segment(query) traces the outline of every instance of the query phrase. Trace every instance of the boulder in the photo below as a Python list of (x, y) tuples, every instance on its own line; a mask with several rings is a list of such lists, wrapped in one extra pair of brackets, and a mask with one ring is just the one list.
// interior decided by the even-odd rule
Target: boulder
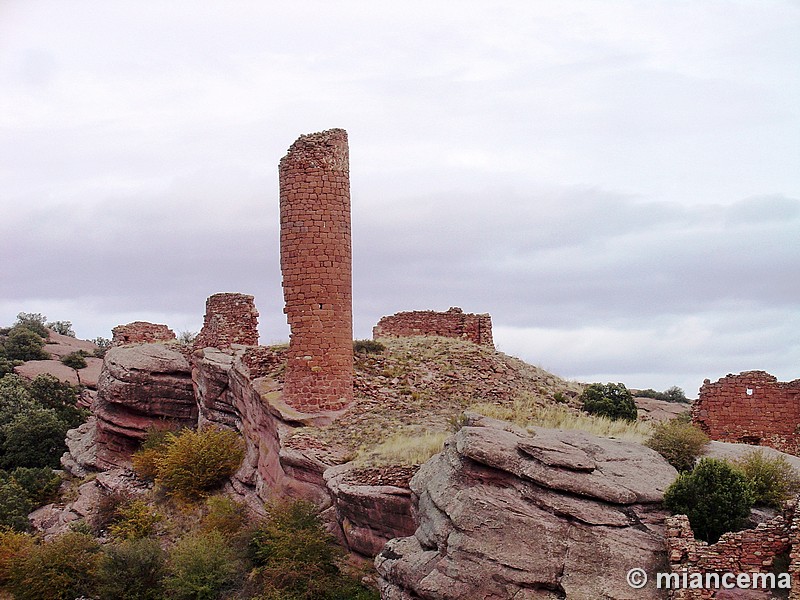
[(129, 465), (131, 453), (136, 450), (150, 427), (167, 428), (192, 427), (196, 425), (198, 411), (193, 390), (190, 366), (179, 345), (166, 343), (153, 343), (113, 347), (106, 354), (98, 386), (98, 393), (92, 407), (97, 420), (96, 445), (96, 465), (102, 469)]
[(391, 540), (375, 560), (384, 600), (487, 598), (641, 599), (661, 597), (656, 589), (635, 590), (626, 585), (626, 572), (635, 567), (644, 568), (651, 577), (667, 568), (663, 520), (669, 515), (660, 507), (664, 491), (678, 474), (659, 454), (641, 445), (597, 437), (581, 432), (532, 428), (531, 433), (472, 413), (463, 428), (446, 443), (442, 452), (423, 465), (410, 482), (419, 525), (413, 536)]

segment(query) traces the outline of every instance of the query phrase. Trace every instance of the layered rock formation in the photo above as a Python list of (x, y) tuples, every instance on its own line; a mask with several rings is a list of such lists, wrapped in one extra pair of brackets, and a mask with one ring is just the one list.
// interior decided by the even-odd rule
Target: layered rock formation
[(95, 466), (103, 469), (129, 465), (131, 453), (137, 449), (150, 427), (175, 429), (184, 426), (196, 427), (198, 410), (194, 395), (189, 362), (177, 344), (152, 343), (112, 347), (107, 353), (98, 385), (98, 395), (92, 407), (93, 412), (97, 420), (95, 445), (96, 453)]
[(651, 575), (666, 568), (664, 537), (665, 512), (660, 505), (664, 489), (676, 478), (676, 471), (655, 452), (637, 444), (599, 438), (581, 432), (535, 429), (532, 434), (508, 424), (472, 414), (467, 425), (445, 444), (444, 451), (423, 465), (411, 482), (419, 524), (414, 536), (392, 540), (376, 559), (382, 595), (386, 600), (492, 598), (555, 599), (635, 599), (660, 597), (656, 591), (634, 590), (627, 585), (624, 574), (633, 567), (642, 567)]

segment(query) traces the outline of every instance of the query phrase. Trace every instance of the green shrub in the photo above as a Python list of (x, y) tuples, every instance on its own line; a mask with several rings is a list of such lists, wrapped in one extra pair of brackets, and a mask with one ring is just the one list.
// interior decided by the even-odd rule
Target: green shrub
[(34, 378), (28, 386), (31, 397), (41, 406), (55, 410), (61, 420), (65, 422), (69, 428), (77, 427), (87, 418), (88, 412), (78, 407), (79, 394), (77, 388), (48, 374), (42, 374)]
[(355, 354), (363, 353), (364, 354), (381, 354), (385, 349), (385, 345), (375, 340), (364, 339), (362, 340), (357, 340), (353, 341), (353, 350)]
[(168, 433), (162, 453), (155, 460), (157, 473), (156, 483), (164, 487), (167, 492), (178, 499), (192, 501), (208, 496), (210, 492), (224, 484), (238, 469), (244, 456), (244, 444), (240, 435), (233, 431), (213, 428), (208, 428), (198, 431), (184, 430), (178, 434)]
[(129, 540), (146, 538), (154, 535), (158, 524), (163, 520), (163, 516), (154, 510), (141, 499), (136, 499), (118, 506), (116, 517), (108, 529), (111, 536), (115, 538)]
[(33, 408), (19, 414), (11, 421), (1, 427), (0, 436), (0, 467), (7, 469), (19, 467), (44, 467), (59, 468), (60, 458), (66, 450), (65, 437), (70, 424), (63, 421), (53, 409)]
[(203, 519), (202, 523), (204, 530), (216, 530), (227, 536), (232, 536), (238, 534), (243, 528), (247, 521), (248, 514), (246, 507), (242, 504), (222, 495), (207, 497), (206, 504), (208, 511)]
[(94, 590), (96, 577), (101, 556), (99, 544), (90, 536), (81, 533), (69, 532), (48, 543), (33, 546), (27, 551), (18, 555), (10, 562), (8, 588), (16, 600), (73, 600), (81, 595), (91, 596)]
[(800, 491), (800, 476), (784, 457), (779, 455), (769, 459), (761, 449), (754, 449), (732, 463), (745, 475), (756, 504), (771, 506), (779, 508), (784, 500), (788, 500)]
[(26, 327), (16, 326), (10, 332), (6, 340), (4, 345), (7, 357), (13, 360), (27, 361), (34, 360), (45, 360), (49, 358), (49, 354), (44, 349), (45, 341), (41, 336)]
[(83, 369), (87, 367), (87, 363), (85, 357), (83, 353), (79, 351), (73, 352), (62, 357), (60, 362), (66, 366), (75, 370)]
[(167, 563), (167, 575), (164, 580), (165, 597), (177, 600), (210, 600), (218, 598), (223, 592), (233, 587), (243, 575), (243, 563), (221, 532), (215, 531), (189, 534), (180, 540), (170, 552)]
[(32, 467), (18, 467), (8, 474), (8, 478), (12, 479), (18, 483), (25, 491), (34, 508), (41, 506), (50, 502), (54, 501), (57, 496), (59, 488), (62, 482), (62, 478), (59, 474), (48, 467), (30, 468)]
[(584, 411), (592, 415), (604, 416), (613, 420), (620, 420), (635, 421), (637, 417), (637, 408), (630, 393), (623, 383), (613, 384), (606, 384), (594, 383), (586, 387), (581, 396)]
[(162, 583), (165, 559), (164, 554), (157, 540), (149, 539), (129, 539), (105, 546), (99, 566), (98, 579), (98, 593), (100, 600), (160, 600), (164, 598)]
[(679, 471), (692, 470), (697, 459), (709, 442), (709, 437), (693, 424), (674, 419), (669, 421), (660, 423), (656, 426), (650, 438), (646, 441), (646, 445), (659, 453), (674, 467)]
[(33, 507), (26, 490), (14, 479), (9, 479), (4, 481), (0, 481), (0, 528), (9, 528), (21, 532), (26, 532), (31, 527), (27, 517)]
[(339, 567), (339, 563), (344, 554), (324, 527), (313, 504), (302, 501), (275, 504), (269, 507), (269, 516), (254, 531), (250, 546), (253, 561), (257, 566), (255, 573), (262, 586), (260, 599), (369, 600), (379, 600), (376, 592), (365, 587), (355, 578), (342, 573)]
[(749, 515), (753, 499), (747, 480), (743, 474), (726, 461), (712, 458), (705, 458), (700, 460), (696, 467), (691, 471), (681, 473), (676, 481), (664, 492), (664, 506), (673, 514), (687, 514), (695, 536), (699, 539), (712, 543), (716, 542), (722, 534), (740, 529)]
[(14, 367), (21, 365), (23, 361), (15, 360), (11, 360), (7, 358), (4, 347), (0, 346), (0, 378), (1, 378), (8, 374), (14, 373)]

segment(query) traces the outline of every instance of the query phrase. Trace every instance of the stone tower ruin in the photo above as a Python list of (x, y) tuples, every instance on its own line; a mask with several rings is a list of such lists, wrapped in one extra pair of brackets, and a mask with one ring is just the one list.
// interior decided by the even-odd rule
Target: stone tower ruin
[(280, 202), (280, 257), (286, 313), (291, 333), (284, 387), (284, 402), (302, 412), (317, 412), (342, 409), (353, 400), (353, 387), (351, 238), (348, 140), (346, 131), (338, 128), (298, 137), (279, 164)]

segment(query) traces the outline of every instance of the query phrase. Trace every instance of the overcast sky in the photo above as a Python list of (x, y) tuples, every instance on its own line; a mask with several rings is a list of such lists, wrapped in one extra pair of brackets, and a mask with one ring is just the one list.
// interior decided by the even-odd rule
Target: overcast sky
[(108, 337), (113, 326), (139, 319), (165, 323), (177, 331), (200, 329), (206, 297), (221, 290), (255, 294), (263, 344), (287, 339), (278, 261), (278, 162), (298, 135), (340, 126), (349, 132), (353, 219), (355, 336), (366, 338), (380, 316), (403, 310), (461, 308), (492, 315), (497, 347), (567, 378), (663, 389), (677, 384), (693, 397), (704, 379), (759, 368), (787, 381), (800, 377), (800, 4), (796, 1), (434, 1), (82, 1), (0, 0), (0, 325), (10, 325), (21, 310), (73, 322), (79, 338)]

